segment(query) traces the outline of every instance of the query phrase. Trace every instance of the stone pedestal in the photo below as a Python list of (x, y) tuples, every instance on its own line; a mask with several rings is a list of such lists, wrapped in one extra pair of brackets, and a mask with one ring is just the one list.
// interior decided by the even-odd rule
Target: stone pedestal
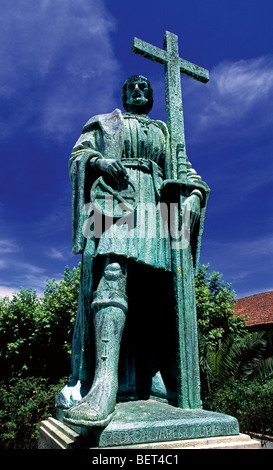
[(106, 428), (89, 428), (70, 426), (52, 417), (41, 423), (39, 439), (39, 449), (135, 449), (175, 449), (194, 448), (198, 449), (209, 448), (260, 448), (260, 442), (240, 433), (237, 419), (227, 415), (203, 410), (184, 410), (152, 400), (121, 403), (116, 406), (116, 414)]

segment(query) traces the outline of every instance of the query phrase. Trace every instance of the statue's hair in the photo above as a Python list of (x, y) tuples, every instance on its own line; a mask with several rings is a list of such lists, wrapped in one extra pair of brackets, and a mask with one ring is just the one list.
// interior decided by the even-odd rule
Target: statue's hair
[(151, 110), (153, 106), (153, 90), (151, 85), (149, 81), (146, 77), (139, 75), (134, 75), (130, 77), (126, 80), (126, 81), (122, 87), (122, 103), (125, 110), (126, 111), (128, 111), (128, 106), (126, 102), (126, 89), (128, 84), (133, 81), (140, 81), (145, 80), (148, 86), (148, 103), (143, 107), (142, 111), (144, 114), (148, 114)]

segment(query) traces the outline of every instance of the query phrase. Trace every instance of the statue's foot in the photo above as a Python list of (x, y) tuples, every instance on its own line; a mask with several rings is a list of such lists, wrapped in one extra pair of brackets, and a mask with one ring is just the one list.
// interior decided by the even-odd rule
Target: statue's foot
[(90, 391), (82, 400), (65, 412), (64, 417), (64, 423), (90, 427), (91, 426), (105, 426), (110, 422), (113, 417), (116, 403), (117, 383), (114, 379), (110, 380), (110, 384), (105, 379), (100, 377), (101, 378), (95, 381)]
[(93, 427), (106, 427), (113, 417), (115, 413), (114, 409), (109, 412), (102, 412), (102, 410), (96, 410), (89, 401), (82, 401), (65, 412), (63, 421), (68, 424), (72, 424), (80, 426)]

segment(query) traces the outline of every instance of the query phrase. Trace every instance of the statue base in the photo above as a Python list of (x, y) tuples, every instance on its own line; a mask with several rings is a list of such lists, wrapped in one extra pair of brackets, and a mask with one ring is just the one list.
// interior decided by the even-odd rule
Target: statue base
[(184, 410), (154, 400), (136, 401), (117, 404), (115, 416), (105, 429), (95, 427), (90, 429), (81, 426), (67, 425), (57, 419), (51, 418), (41, 423), (38, 448), (43, 449), (120, 449), (171, 449), (194, 448), (260, 448), (260, 443), (245, 435), (239, 433), (238, 421), (233, 417), (224, 414), (202, 410)]

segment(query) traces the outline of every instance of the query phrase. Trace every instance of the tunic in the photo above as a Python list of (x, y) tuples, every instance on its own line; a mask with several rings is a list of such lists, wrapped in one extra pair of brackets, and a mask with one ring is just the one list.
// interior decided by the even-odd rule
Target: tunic
[(95, 255), (112, 253), (133, 259), (140, 263), (170, 271), (171, 265), (170, 243), (168, 230), (167, 209), (159, 200), (160, 187), (164, 178), (167, 148), (166, 141), (166, 132), (162, 125), (146, 116), (124, 114), (123, 119), (123, 147), (121, 161), (126, 168), (129, 178), (135, 190), (136, 209), (132, 216), (116, 221), (102, 233), (96, 249)]

